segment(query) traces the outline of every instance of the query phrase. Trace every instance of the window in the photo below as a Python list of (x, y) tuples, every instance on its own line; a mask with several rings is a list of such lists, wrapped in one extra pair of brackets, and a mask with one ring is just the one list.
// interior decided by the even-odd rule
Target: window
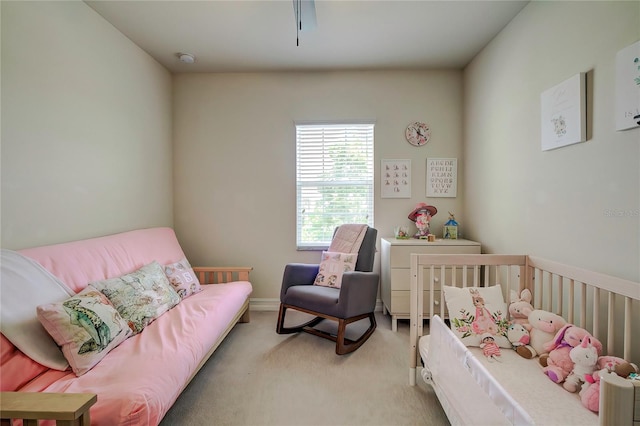
[(357, 123), (355, 124), (296, 124), (297, 242), (298, 249), (322, 249), (329, 246), (336, 226), (346, 223), (363, 223), (373, 226), (374, 167), (373, 163), (374, 123)]

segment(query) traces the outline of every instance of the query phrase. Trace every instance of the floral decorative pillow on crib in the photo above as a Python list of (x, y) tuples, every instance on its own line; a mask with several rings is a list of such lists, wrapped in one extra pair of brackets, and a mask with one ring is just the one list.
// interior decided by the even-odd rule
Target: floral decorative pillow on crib
[(511, 344), (507, 338), (508, 321), (507, 316), (507, 306), (503, 297), (500, 284), (489, 287), (470, 287), (462, 288), (451, 286), (443, 286), (452, 331), (457, 335), (466, 346), (479, 346), (481, 342), (481, 335), (486, 332), (493, 335), (496, 343), (503, 348), (512, 348)]

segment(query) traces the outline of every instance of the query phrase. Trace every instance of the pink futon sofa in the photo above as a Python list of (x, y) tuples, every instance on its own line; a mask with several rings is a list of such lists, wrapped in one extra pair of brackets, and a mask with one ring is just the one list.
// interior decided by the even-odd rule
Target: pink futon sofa
[[(150, 323), (139, 333), (128, 338), (113, 349), (96, 365), (83, 375), (77, 376), (69, 369), (62, 371), (47, 368), (31, 359), (13, 345), (4, 335), (0, 336), (0, 383), (2, 392), (92, 393), (97, 395), (97, 403), (90, 408), (91, 425), (158, 425), (182, 391), (237, 322), (249, 322), (249, 300), (253, 288), (248, 280), (250, 268), (192, 268), (201, 283), (202, 290), (188, 297)], [(90, 283), (128, 274), (154, 261), (164, 265), (179, 261), (185, 257), (173, 230), (169, 228), (151, 228), (67, 243), (20, 250), (19, 254), (36, 261), (76, 293), (81, 291)]]

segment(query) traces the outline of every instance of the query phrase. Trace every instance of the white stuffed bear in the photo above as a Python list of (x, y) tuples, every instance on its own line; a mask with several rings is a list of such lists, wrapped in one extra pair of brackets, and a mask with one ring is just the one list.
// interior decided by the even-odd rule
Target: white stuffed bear
[(530, 359), (538, 355), (534, 348), (530, 345), (530, 334), (523, 324), (513, 323), (507, 328), (507, 338), (511, 343), (514, 350), (521, 356), (527, 359)]

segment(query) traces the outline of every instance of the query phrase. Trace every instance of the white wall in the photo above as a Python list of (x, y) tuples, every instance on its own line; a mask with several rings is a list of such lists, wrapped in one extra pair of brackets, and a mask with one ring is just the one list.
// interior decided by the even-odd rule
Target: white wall
[[(616, 132), (614, 117), (615, 59), (617, 51), (640, 39), (640, 2), (607, 2), (531, 2), (473, 61), (464, 71), (464, 101), (465, 219), (471, 237), (482, 242), (484, 251), (494, 253), (527, 253), (640, 282), (640, 128)], [(540, 146), (540, 93), (580, 72), (589, 72), (590, 137), (587, 142), (542, 153)]]
[[(380, 236), (392, 236), (394, 225), (414, 225), (406, 218), (418, 202), (426, 201), (441, 210), (433, 219), (433, 230), (440, 233), (449, 209), (460, 213), (458, 217), (464, 223), (461, 211), (464, 188), (459, 188), (458, 198), (425, 198), (426, 157), (461, 157), (462, 71), (273, 73), (221, 74), (179, 74), (174, 77), (174, 115), (175, 227), (184, 249), (193, 264), (253, 266), (254, 299), (278, 299), (284, 265), (289, 262), (319, 262), (320, 252), (296, 252), (295, 145), (294, 120), (324, 120), (375, 119), (375, 224)], [(412, 159), (412, 199), (380, 199), (379, 172), (381, 159)], [(415, 148), (405, 141), (404, 131), (408, 123), (420, 120), (432, 125), (432, 140), (426, 146)]]
[(171, 123), (171, 77), (169, 73), (83, 2), (2, 2), (2, 54), (1, 209), (1, 247), (14, 249), (72, 240), (144, 227), (172, 225), (173, 217)]

